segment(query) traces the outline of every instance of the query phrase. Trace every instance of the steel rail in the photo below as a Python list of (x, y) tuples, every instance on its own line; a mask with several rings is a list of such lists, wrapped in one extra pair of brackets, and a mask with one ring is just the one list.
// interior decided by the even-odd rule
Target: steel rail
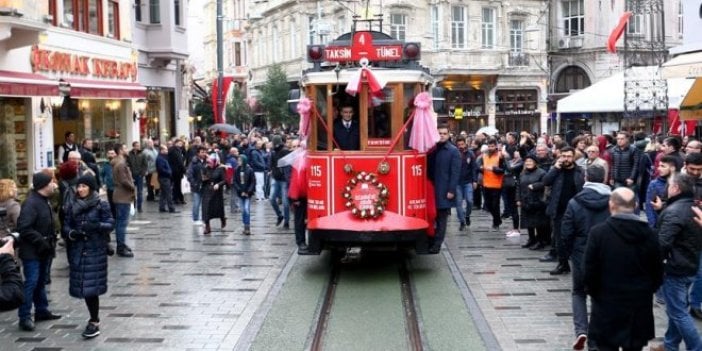
[(405, 260), (400, 266), (399, 270), (403, 307), (406, 323), (406, 327), (409, 339), (409, 349), (413, 351), (422, 351), (423, 349), (422, 336), (419, 324), (419, 319), (415, 303), (414, 295), (411, 283), (410, 274)]

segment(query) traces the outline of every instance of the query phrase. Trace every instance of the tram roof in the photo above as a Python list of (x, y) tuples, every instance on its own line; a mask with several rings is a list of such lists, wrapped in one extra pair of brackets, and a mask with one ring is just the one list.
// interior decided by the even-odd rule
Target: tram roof
[[(416, 83), (429, 84), (433, 83), (434, 79), (431, 75), (422, 69), (387, 69), (374, 67), (376, 68), (372, 68), (374, 75), (381, 77), (389, 83)], [(339, 71), (337, 77), (337, 72), (333, 70), (316, 72), (307, 72), (302, 76), (301, 83), (303, 86), (325, 84), (347, 84), (355, 71), (361, 68), (353, 68), (351, 69), (343, 69)]]

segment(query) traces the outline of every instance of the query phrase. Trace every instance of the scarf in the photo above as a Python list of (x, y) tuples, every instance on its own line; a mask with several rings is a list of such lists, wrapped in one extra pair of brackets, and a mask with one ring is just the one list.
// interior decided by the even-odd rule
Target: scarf
[(97, 192), (91, 192), (86, 198), (82, 198), (76, 197), (75, 201), (73, 205), (72, 210), (73, 215), (77, 215), (87, 211), (93, 208), (98, 205), (100, 199)]

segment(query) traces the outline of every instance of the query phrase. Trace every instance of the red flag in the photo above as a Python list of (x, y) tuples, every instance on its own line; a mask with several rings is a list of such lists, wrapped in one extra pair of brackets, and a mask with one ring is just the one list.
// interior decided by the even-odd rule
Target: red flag
[(670, 109), (668, 112), (669, 135), (678, 135), (682, 137), (692, 135), (694, 135), (697, 122), (696, 120), (686, 120), (684, 121), (680, 119), (680, 111), (676, 109)]
[(223, 106), (224, 111), (217, 111), (217, 98), (218, 88), (217, 79), (214, 80), (212, 86), (212, 93), (211, 91), (213, 109), (214, 123), (226, 123), (226, 119), (224, 113), (226, 109), (226, 95), (233, 80), (233, 77), (227, 76), (223, 78), (223, 87), (222, 91), (224, 103)]
[(627, 25), (629, 20), (632, 15), (632, 11), (627, 11), (620, 17), (619, 22), (612, 32), (611, 32), (607, 42), (607, 51), (611, 53), (616, 53), (616, 43), (622, 35)]

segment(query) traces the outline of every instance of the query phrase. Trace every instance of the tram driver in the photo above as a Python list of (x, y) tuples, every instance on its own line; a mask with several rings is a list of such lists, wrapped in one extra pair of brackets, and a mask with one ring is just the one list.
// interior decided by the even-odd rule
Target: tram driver
[(360, 129), (358, 121), (353, 119), (354, 113), (354, 106), (350, 103), (344, 103), (341, 105), (340, 112), (341, 118), (337, 118), (334, 122), (333, 129), (333, 135), (341, 150), (360, 150)]

